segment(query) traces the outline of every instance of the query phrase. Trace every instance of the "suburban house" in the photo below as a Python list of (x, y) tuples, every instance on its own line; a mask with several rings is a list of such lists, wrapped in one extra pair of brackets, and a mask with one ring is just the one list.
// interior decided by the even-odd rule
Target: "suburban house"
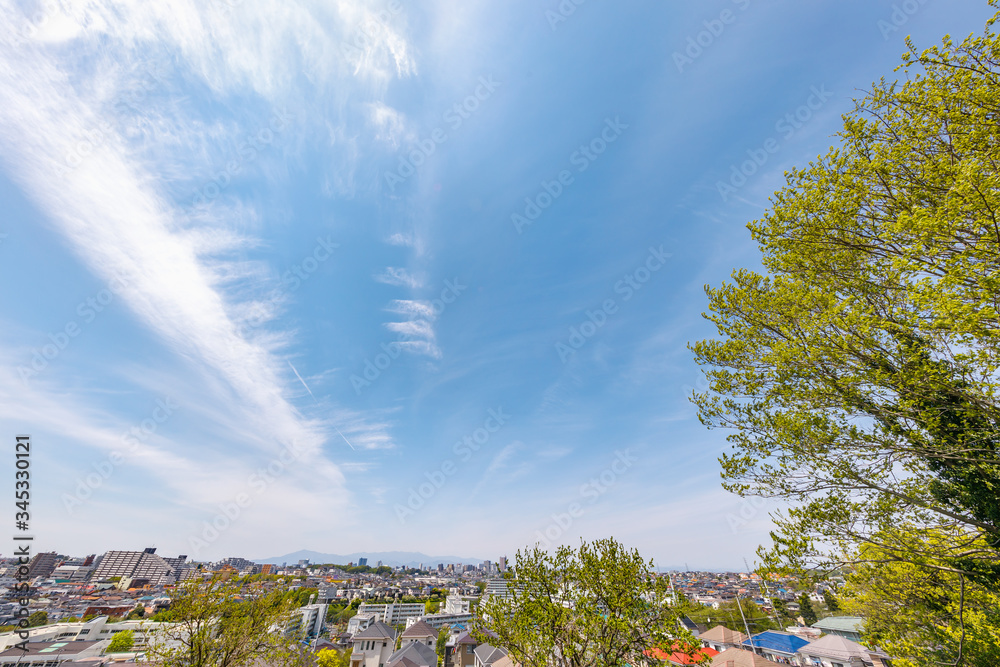
[(401, 648), (406, 646), (411, 643), (419, 643), (434, 649), (438, 635), (438, 631), (420, 619), (404, 630), (401, 636)]
[(789, 633), (769, 630), (759, 633), (744, 641), (742, 646), (755, 649), (765, 657), (775, 662), (789, 664), (795, 664), (798, 651), (810, 642)]
[(697, 636), (697, 639), (701, 642), (704, 647), (711, 648), (721, 653), (728, 649), (741, 646), (748, 636), (738, 631), (734, 631), (722, 625), (718, 625)]
[(393, 628), (380, 621), (374, 621), (370, 626), (353, 636), (352, 643), (351, 667), (384, 667), (395, 648), (396, 632)]
[(385, 663), (385, 667), (437, 667), (438, 663), (438, 657), (433, 647), (428, 646), (418, 641), (411, 641), (402, 646), (400, 649), (391, 654)]
[(855, 642), (861, 642), (861, 632), (864, 622), (861, 617), (853, 616), (832, 616), (820, 620), (812, 624), (811, 627), (818, 629), (827, 634), (838, 635)]
[(474, 637), (466, 630), (460, 634), (449, 639), (448, 643), (446, 647), (444, 663), (445, 667), (474, 667), (475, 663), (475, 650), (478, 644)]
[(730, 648), (720, 653), (712, 659), (711, 667), (787, 667), (750, 651), (737, 648)]
[(808, 667), (889, 667), (888, 656), (882, 652), (872, 651), (853, 641), (840, 636), (830, 634), (808, 644), (799, 651), (801, 665)]
[(502, 661), (508, 661), (507, 656), (508, 652), (505, 649), (494, 647), (488, 644), (480, 644), (474, 651), (475, 667), (496, 667)]

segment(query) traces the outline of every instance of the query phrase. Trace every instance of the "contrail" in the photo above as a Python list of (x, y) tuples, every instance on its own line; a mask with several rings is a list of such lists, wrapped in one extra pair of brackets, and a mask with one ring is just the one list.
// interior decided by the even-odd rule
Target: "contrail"
[(316, 399), (314, 395), (297, 370), (289, 360), (288, 362), (289, 366), (293, 371), (296, 376), (300, 381), (306, 389), (310, 396), (316, 401)]
[[(316, 399), (313, 393), (292, 363), (289, 360), (288, 364), (296, 376), (306, 389), (315, 402)], [(334, 426), (334, 428), (340, 436), (352, 449), (356, 451), (356, 449), (350, 441)]]

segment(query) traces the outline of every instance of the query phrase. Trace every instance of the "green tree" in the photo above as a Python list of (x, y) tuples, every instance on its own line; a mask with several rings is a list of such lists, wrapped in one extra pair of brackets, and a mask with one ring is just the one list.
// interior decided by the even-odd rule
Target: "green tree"
[(120, 632), (115, 633), (112, 638), (106, 651), (108, 653), (115, 653), (128, 652), (132, 650), (134, 646), (134, 634), (132, 630), (125, 630)]
[(439, 632), (436, 642), (436, 647), (435, 647), (438, 658), (438, 664), (443, 666), (447, 641), (450, 635), (448, 629), (442, 628)]
[(350, 667), (350, 657), (352, 650), (350, 648), (342, 652), (331, 649), (325, 649), (318, 652), (315, 660), (317, 667)]
[(654, 648), (694, 651), (693, 637), (688, 632), (675, 638), (678, 616), (677, 610), (670, 606), (669, 583), (654, 572), (652, 562), (646, 563), (636, 551), (629, 551), (613, 539), (582, 543), (578, 551), (562, 546), (550, 554), (537, 546), (517, 553), (515, 566), (505, 573), (508, 595), (485, 597), (480, 606), (480, 639), (509, 648), (513, 662), (535, 666), (570, 667), (619, 667), (623, 665), (660, 665), (660, 661), (646, 653)]
[[(865, 546), (861, 565), (848, 574), (843, 603), (846, 611), (864, 617), (864, 639), (894, 656), (893, 665), (900, 667), (923, 667), (927, 665), (961, 665), (969, 667), (994, 667), (997, 659), (997, 648), (1000, 644), (1000, 595), (974, 584), (961, 572), (922, 567), (920, 563), (901, 562), (873, 546)], [(924, 540), (933, 541), (943, 537), (929, 534)]]
[(805, 624), (810, 626), (818, 620), (808, 593), (804, 592), (799, 595), (798, 600), (797, 599), (800, 609), (800, 614)]
[(277, 665), (298, 664), (301, 659), (291, 638), (276, 630), (284, 627), (290, 619), (294, 604), (281, 589), (267, 591), (258, 583), (249, 583), (232, 580), (213, 579), (207, 582), (193, 582), (178, 588), (164, 617), (167, 622), (154, 636), (147, 653), (150, 660), (166, 667), (241, 667), (261, 661)]
[(44, 611), (37, 611), (30, 614), (27, 619), (28, 621), (28, 627), (37, 627), (46, 625), (48, 621), (48, 614)]
[(830, 590), (826, 590), (823, 594), (824, 599), (827, 609), (830, 613), (835, 614), (841, 611), (841, 605), (836, 595)]
[[(845, 118), (838, 145), (807, 168), (789, 171), (787, 186), (774, 196), (770, 211), (749, 227), (762, 252), (765, 271), (736, 270), (730, 282), (708, 290), (710, 312), (720, 337), (691, 346), (709, 381), (709, 390), (694, 395), (701, 419), (710, 427), (731, 429), (732, 451), (722, 456), (724, 486), (736, 494), (781, 498), (791, 509), (776, 514), (772, 545), (760, 549), (763, 571), (827, 572), (838, 567), (859, 568), (867, 582), (887, 582), (898, 569), (917, 568), (932, 597), (934, 577), (958, 577), (968, 592), (947, 629), (962, 628), (970, 617), (993, 619), (991, 610), (979, 607), (1000, 585), (1000, 405), (1000, 222), (1000, 182), (996, 177), (1000, 156), (1000, 39), (992, 29), (999, 14), (988, 23), (986, 34), (918, 52), (911, 42), (902, 66), (907, 78), (901, 83), (878, 82)], [(963, 634), (910, 624), (923, 617), (903, 614), (895, 631), (922, 645), (953, 639), (947, 649), (964, 666)]]

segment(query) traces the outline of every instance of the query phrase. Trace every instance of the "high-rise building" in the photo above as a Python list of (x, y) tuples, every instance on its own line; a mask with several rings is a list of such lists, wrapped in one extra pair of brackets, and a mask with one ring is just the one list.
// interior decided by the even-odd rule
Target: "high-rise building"
[(368, 562), (368, 558), (362, 557), (358, 559), (358, 566), (361, 567), (366, 566)]
[(105, 553), (92, 576), (92, 580), (108, 579), (113, 577), (148, 580), (149, 584), (156, 585), (175, 582), (187, 556), (180, 556), (176, 558), (165, 559), (155, 554), (155, 548), (147, 548), (143, 551), (110, 551)]
[(498, 568), (500, 572), (505, 572), (507, 568), (507, 560), (505, 556), (499, 558), (498, 563)]
[(47, 577), (53, 572), (62, 558), (54, 552), (37, 553), (30, 562), (27, 577), (32, 578), (40, 576)]

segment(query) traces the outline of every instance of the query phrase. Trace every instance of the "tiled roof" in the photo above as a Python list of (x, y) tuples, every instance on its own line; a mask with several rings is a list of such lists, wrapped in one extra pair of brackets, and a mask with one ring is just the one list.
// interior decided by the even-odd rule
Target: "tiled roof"
[(354, 635), (353, 639), (381, 639), (385, 638), (394, 640), (396, 635), (395, 630), (381, 621), (375, 621), (364, 630)]

